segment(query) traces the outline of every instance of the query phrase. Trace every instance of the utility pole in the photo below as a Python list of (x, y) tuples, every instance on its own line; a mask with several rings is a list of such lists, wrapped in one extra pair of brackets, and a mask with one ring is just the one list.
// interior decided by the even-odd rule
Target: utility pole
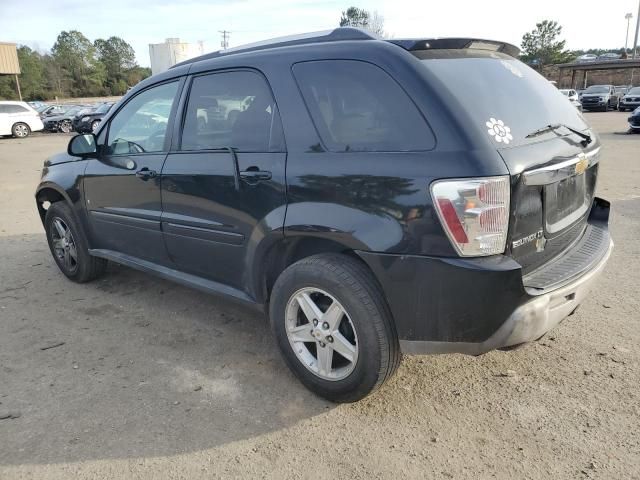
[(633, 46), (633, 54), (632, 59), (636, 59), (637, 54), (636, 49), (637, 51), (638, 36), (640, 28), (640, 0), (639, 0), (638, 5), (638, 13), (636, 17), (636, 28)]
[(629, 33), (630, 21), (633, 16), (632, 13), (627, 13), (626, 15), (625, 13), (625, 18), (627, 21), (627, 27), (625, 41), (625, 50), (624, 48), (625, 58), (628, 53), (628, 37)]
[(222, 30), (223, 31), (218, 31), (222, 34), (222, 38), (221, 45), (222, 49), (225, 50), (229, 47), (229, 43), (230, 31)]

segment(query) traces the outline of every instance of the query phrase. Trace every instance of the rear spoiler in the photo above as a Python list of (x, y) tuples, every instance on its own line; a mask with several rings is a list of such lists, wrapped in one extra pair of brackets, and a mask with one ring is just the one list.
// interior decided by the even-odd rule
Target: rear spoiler
[(392, 39), (387, 41), (397, 45), (409, 51), (433, 50), (448, 49), (476, 49), (500, 52), (516, 58), (520, 56), (520, 49), (509, 43), (491, 40), (472, 38), (435, 38), (433, 39)]

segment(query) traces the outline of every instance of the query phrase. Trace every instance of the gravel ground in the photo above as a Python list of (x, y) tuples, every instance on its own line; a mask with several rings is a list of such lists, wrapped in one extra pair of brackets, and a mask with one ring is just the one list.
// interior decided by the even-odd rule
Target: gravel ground
[(406, 357), (396, 376), (384, 388), (358, 404), (335, 406), (308, 393), (287, 370), (261, 317), (226, 302), (116, 265), (101, 280), (85, 285), (72, 284), (60, 274), (50, 256), (32, 197), (44, 157), (67, 147), (67, 135), (38, 135), (22, 140), (0, 139), (0, 416), (13, 415), (0, 421), (0, 478), (66, 479), (78, 477), (87, 478), (431, 478), (640, 479), (640, 302), (638, 294), (640, 258), (640, 135), (624, 135), (626, 113), (586, 113), (586, 117), (601, 134), (605, 146), (598, 194), (613, 201), (612, 233), (617, 246), (596, 290), (576, 314), (538, 342), (512, 352), (493, 352), (477, 358), (458, 355)]

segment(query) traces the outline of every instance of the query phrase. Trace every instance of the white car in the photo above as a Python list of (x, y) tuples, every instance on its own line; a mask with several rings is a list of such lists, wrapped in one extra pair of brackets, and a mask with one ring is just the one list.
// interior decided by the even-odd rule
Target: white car
[(585, 54), (578, 57), (577, 56), (576, 62), (579, 63), (590, 62), (594, 62), (598, 60), (598, 56), (594, 54)]
[(582, 111), (582, 106), (580, 100), (579, 102), (579, 97), (578, 92), (574, 89), (560, 89), (560, 92), (567, 97), (571, 104), (579, 110)]
[(0, 136), (7, 135), (11, 135), (17, 138), (26, 138), (31, 132), (43, 130), (44, 126), (38, 113), (30, 105), (25, 102), (11, 101), (0, 101)]

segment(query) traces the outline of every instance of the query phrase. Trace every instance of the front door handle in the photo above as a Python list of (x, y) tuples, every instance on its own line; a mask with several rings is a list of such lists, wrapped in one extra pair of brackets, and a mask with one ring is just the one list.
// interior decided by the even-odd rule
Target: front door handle
[(157, 176), (157, 172), (146, 167), (144, 167), (136, 172), (136, 176), (141, 179), (145, 181), (146, 181), (151, 178), (153, 178)]
[(240, 172), (240, 176), (242, 180), (249, 184), (255, 184), (261, 181), (270, 180), (272, 177), (272, 173), (268, 171), (260, 170), (256, 167), (249, 167), (248, 169)]

